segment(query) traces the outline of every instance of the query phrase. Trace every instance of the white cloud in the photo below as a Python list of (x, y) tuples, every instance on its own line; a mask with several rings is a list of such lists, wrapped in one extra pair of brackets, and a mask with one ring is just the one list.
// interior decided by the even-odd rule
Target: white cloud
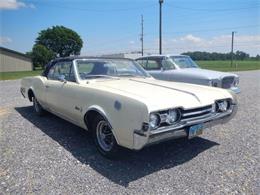
[[(166, 53), (176, 53), (176, 54), (185, 52), (190, 51), (201, 51), (216, 52), (225, 53), (230, 52), (231, 48), (231, 35), (221, 35), (213, 37), (207, 38), (191, 35), (193, 34), (189, 34), (183, 36), (171, 38), (172, 37), (164, 38), (163, 41), (163, 52)], [(240, 50), (248, 53), (253, 56), (260, 53), (260, 35), (243, 35), (235, 34), (234, 41), (234, 51)], [(145, 48), (148, 53), (158, 53), (158, 39), (154, 39), (154, 41), (145, 43)]]
[(180, 38), (179, 40), (183, 41), (187, 41), (195, 43), (198, 43), (204, 41), (199, 37), (194, 36), (191, 34), (189, 34), (185, 36)]
[(135, 45), (135, 41), (129, 41), (129, 44), (133, 45), (134, 43)]
[(21, 1), (13, 0), (0, 0), (0, 9), (15, 10), (21, 8), (33, 8), (34, 10), (35, 6), (34, 5), (30, 3), (31, 4), (27, 4)]
[(4, 45), (8, 44), (12, 42), (12, 39), (8, 37), (0, 37), (0, 45)]

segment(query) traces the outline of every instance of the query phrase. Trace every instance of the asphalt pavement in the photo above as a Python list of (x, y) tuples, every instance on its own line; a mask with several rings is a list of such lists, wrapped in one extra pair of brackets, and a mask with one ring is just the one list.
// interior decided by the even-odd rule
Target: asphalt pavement
[(0, 194), (134, 194), (260, 194), (259, 176), (260, 172), (260, 141), (259, 137), (260, 131), (260, 71), (247, 71), (237, 73), (240, 77), (240, 85), (242, 93), (238, 95), (239, 109), (235, 118), (227, 124), (214, 127), (199, 137), (189, 141), (184, 139), (176, 140), (146, 148), (138, 152), (126, 152), (125, 157), (120, 160), (112, 161), (102, 157), (97, 151), (89, 134), (80, 128), (69, 123), (51, 114), (41, 117), (36, 116), (32, 110), (32, 104), (21, 96), (19, 91), (20, 81), (0, 81)]

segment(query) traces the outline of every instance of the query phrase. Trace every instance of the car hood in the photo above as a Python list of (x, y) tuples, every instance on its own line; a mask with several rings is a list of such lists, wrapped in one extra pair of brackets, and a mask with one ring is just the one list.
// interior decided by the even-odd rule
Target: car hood
[(184, 69), (170, 70), (166, 71), (169, 73), (174, 72), (178, 72), (179, 74), (183, 74), (192, 76), (194, 77), (208, 79), (208, 80), (215, 79), (220, 79), (227, 76), (232, 76), (237, 77), (237, 75), (231, 73), (227, 73), (223, 72), (210, 70), (198, 68), (186, 68)]
[(98, 90), (108, 91), (106, 92), (110, 93), (114, 93), (118, 95), (137, 100), (147, 105), (147, 107), (150, 112), (153, 111), (172, 108), (177, 107), (183, 107), (184, 109), (188, 109), (213, 104), (215, 100), (227, 98), (232, 98), (232, 96), (227, 90), (205, 86), (182, 83), (162, 81), (151, 78), (133, 78), (129, 79), (121, 79), (97, 81), (93, 82), (89, 82), (88, 86)]

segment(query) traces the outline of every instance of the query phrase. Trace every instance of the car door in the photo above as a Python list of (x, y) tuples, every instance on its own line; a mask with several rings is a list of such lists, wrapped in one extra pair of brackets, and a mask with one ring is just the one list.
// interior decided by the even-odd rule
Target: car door
[(61, 61), (53, 65), (49, 72), (47, 76), (46, 86), (46, 101), (48, 105), (48, 108), (53, 112), (63, 117), (72, 121), (73, 121), (77, 120), (78, 116), (77, 117), (78, 112), (75, 111), (74, 105), (76, 100), (75, 99), (75, 93), (73, 93), (73, 89), (77, 87), (78, 87), (78, 83), (76, 83), (74, 71), (71, 61)]
[(153, 57), (149, 58), (148, 56), (146, 65), (146, 69), (154, 78), (158, 79), (162, 79), (164, 80), (165, 75), (164, 75), (165, 73), (163, 69), (162, 63), (163, 57)]

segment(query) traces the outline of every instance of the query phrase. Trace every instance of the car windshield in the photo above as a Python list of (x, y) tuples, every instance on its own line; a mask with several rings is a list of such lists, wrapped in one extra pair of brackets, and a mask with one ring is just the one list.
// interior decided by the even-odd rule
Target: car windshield
[(146, 73), (144, 69), (139, 65), (133, 61), (124, 59), (78, 59), (80, 60), (76, 60), (76, 65), (79, 76), (82, 80), (87, 79), (107, 78), (120, 77), (150, 77), (148, 73)]
[(170, 57), (178, 67), (182, 69), (187, 68), (196, 68), (200, 67), (189, 57), (187, 56), (172, 56)]

